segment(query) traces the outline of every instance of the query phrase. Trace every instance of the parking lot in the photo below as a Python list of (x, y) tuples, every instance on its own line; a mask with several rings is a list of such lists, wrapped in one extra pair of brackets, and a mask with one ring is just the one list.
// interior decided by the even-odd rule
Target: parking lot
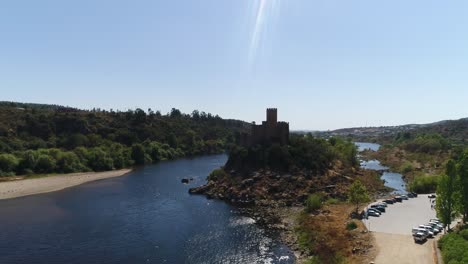
[(419, 225), (429, 223), (429, 219), (436, 218), (436, 211), (431, 208), (430, 199), (425, 195), (420, 195), (416, 198), (410, 198), (394, 204), (389, 204), (385, 212), (379, 217), (369, 217), (369, 219), (364, 221), (368, 229), (371, 231), (394, 234), (411, 235), (411, 229)]
[(435, 257), (434, 239), (430, 239), (421, 245), (414, 242), (411, 231), (413, 227), (427, 223), (431, 218), (435, 218), (436, 214), (435, 210), (431, 208), (431, 203), (427, 195), (420, 195), (416, 198), (410, 198), (400, 203), (390, 204), (386, 207), (386, 212), (379, 217), (369, 217), (369, 219), (363, 221), (373, 234), (375, 239), (378, 250), (377, 256), (375, 260), (375, 264), (396, 263), (422, 263), (420, 264), (434, 263)]

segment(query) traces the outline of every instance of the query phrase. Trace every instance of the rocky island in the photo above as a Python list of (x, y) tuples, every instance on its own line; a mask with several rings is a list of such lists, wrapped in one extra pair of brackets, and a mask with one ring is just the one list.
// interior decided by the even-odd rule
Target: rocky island
[[(346, 258), (347, 263), (358, 263), (372, 255), (372, 241), (365, 228), (359, 221), (354, 222), (350, 217), (355, 208), (347, 202), (349, 187), (355, 181), (362, 182), (370, 193), (375, 193), (384, 188), (376, 173), (371, 171), (361, 170), (356, 156), (357, 150), (352, 142), (338, 138), (321, 139), (306, 135), (289, 135), (288, 123), (276, 121), (277, 109), (267, 109), (267, 121), (260, 125), (254, 125), (250, 134), (239, 135), (239, 144), (232, 147), (226, 165), (213, 171), (207, 178), (207, 184), (188, 190), (193, 194), (203, 194), (210, 198), (219, 199), (238, 206), (259, 224), (269, 228), (281, 230), (283, 239), (295, 252), (299, 263), (315, 260), (321, 263), (334, 263)], [(358, 228), (348, 228), (354, 224)]]

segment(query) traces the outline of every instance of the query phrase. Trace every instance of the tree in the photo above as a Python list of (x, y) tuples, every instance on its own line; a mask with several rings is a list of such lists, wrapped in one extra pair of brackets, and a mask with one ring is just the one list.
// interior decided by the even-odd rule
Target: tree
[(44, 173), (48, 173), (53, 172), (56, 166), (56, 161), (50, 156), (43, 154), (41, 154), (38, 158), (35, 168), (35, 172)]
[(1, 154), (0, 157), (0, 171), (7, 172), (14, 172), (19, 163), (18, 159), (13, 155), (11, 154)]
[(459, 201), (460, 213), (461, 213), (463, 217), (463, 221), (466, 223), (468, 220), (468, 151), (466, 151), (461, 158), (458, 164), (458, 184), (460, 191)]
[(90, 150), (89, 149), (87, 160), (88, 160), (88, 164), (91, 169), (95, 171), (103, 171), (110, 170), (114, 169), (114, 166), (112, 158), (108, 155), (108, 153), (101, 148), (97, 147)]
[(133, 146), (132, 144), (132, 149), (131, 156), (133, 160), (134, 160), (136, 165), (144, 165), (145, 163), (145, 152), (144, 147), (140, 144), (134, 144)]
[(348, 192), (348, 201), (356, 205), (356, 215), (359, 211), (359, 208), (360, 204), (370, 201), (370, 199), (368, 195), (366, 187), (358, 180), (356, 180), (351, 186)]
[(446, 174), (441, 176), (438, 184), (437, 189), (436, 207), (437, 215), (440, 219), (442, 223), (446, 225), (450, 232), (450, 225), (453, 219), (456, 212), (455, 208), (456, 198), (456, 165), (453, 160), (449, 160), (446, 167)]

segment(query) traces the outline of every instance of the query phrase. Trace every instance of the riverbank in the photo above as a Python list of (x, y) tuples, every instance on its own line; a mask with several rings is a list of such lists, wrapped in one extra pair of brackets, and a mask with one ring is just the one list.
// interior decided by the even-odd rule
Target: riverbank
[(132, 169), (121, 169), (123, 170), (118, 170), (102, 172), (90, 172), (80, 173), (64, 174), (39, 178), (17, 180), (4, 182), (0, 182), (0, 200), (13, 198), (31, 195), (56, 191), (88, 182), (109, 178), (122, 176), (130, 172)]

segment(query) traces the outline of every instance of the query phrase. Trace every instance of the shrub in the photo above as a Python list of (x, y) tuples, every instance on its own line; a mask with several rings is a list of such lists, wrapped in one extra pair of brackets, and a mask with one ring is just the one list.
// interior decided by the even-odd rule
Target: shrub
[(439, 241), (439, 246), (441, 249), (444, 262), (449, 264), (454, 263), (468, 263), (468, 241), (462, 237), (462, 232), (458, 233), (450, 233), (443, 236)]
[(227, 173), (222, 169), (216, 169), (212, 171), (207, 178), (208, 181), (216, 181), (227, 176)]
[(328, 198), (325, 202), (325, 204), (329, 205), (338, 204), (340, 201), (338, 199), (334, 198)]
[(14, 171), (18, 165), (19, 163), (18, 159), (13, 155), (11, 154), (1, 154), (0, 157), (0, 171), (2, 171), (5, 173), (9, 173)]
[(56, 166), (56, 161), (51, 157), (47, 155), (41, 154), (38, 158), (35, 169), (35, 172), (42, 173), (48, 173), (53, 172)]
[(310, 194), (305, 203), (306, 208), (305, 208), (308, 213), (315, 211), (321, 208), (322, 206), (322, 196), (319, 194), (312, 194), (311, 196)]
[(404, 173), (408, 173), (412, 171), (413, 169), (412, 163), (408, 162), (406, 162), (402, 165), (401, 170), (401, 172)]
[(463, 229), (465, 230), (460, 231), (460, 233), (459, 233), (461, 236), (462, 237), (466, 240), (468, 241), (468, 229)]
[(431, 193), (435, 192), (437, 187), (439, 176), (431, 176), (427, 175), (429, 176), (421, 176), (415, 177), (415, 178), (410, 184), (410, 190), (417, 193)]
[(346, 226), (346, 229), (349, 230), (353, 230), (357, 228), (357, 224), (353, 221), (349, 222), (348, 222)]

